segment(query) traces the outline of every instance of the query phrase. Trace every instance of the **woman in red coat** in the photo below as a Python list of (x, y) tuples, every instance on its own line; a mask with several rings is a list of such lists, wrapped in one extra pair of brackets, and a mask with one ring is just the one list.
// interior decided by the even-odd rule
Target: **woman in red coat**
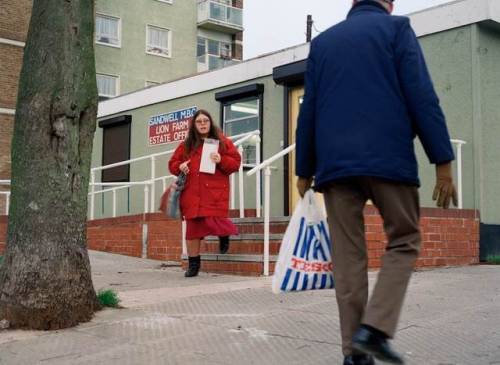
[[(222, 253), (227, 252), (229, 245), (229, 236), (238, 234), (236, 226), (228, 219), (229, 209), (229, 175), (237, 171), (241, 163), (241, 157), (232, 141), (224, 136), (220, 129), (216, 127), (210, 114), (204, 110), (198, 110), (193, 117), (186, 140), (178, 146), (169, 162), (169, 171), (176, 176), (183, 172), (187, 175), (186, 183), (180, 197), (180, 211), (187, 224), (186, 236), (189, 261), (188, 269), (185, 274), (186, 277), (196, 276), (200, 268), (200, 242), (205, 236), (212, 235), (220, 237), (220, 249)], [(219, 148), (217, 153), (212, 153), (210, 158), (216, 165), (215, 174), (199, 172), (203, 145), (205, 138), (215, 139), (219, 141)]]

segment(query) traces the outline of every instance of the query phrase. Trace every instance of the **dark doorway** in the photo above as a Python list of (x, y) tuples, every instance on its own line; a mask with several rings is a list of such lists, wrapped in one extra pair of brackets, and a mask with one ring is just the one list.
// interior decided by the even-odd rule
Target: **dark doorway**
[[(107, 165), (123, 161), (130, 159), (131, 125), (131, 115), (126, 115), (102, 121), (98, 124), (103, 130), (102, 165)], [(130, 178), (130, 166), (127, 164), (102, 171), (102, 182), (127, 182)]]

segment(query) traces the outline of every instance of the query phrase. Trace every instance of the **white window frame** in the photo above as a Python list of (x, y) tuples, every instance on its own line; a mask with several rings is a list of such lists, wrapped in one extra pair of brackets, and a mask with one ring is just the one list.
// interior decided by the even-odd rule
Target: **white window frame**
[(122, 42), (122, 21), (120, 17), (102, 13), (96, 13), (96, 17), (101, 16), (106, 18), (110, 18), (118, 20), (118, 45), (116, 45), (108, 43), (100, 42), (96, 40), (95, 39), (95, 43), (101, 45), (116, 48), (121, 48)]
[(105, 73), (96, 72), (96, 77), (99, 75), (105, 76), (112, 77), (116, 79), (116, 95), (112, 96), (113, 95), (107, 95), (99, 94), (99, 90), (98, 92), (98, 97), (112, 98), (116, 97), (120, 95), (120, 83), (121, 85), (120, 75)]
[[(172, 30), (168, 28), (163, 27), (152, 24), (146, 24), (146, 36), (145, 53), (149, 55), (161, 57), (166, 58), (172, 58), (172, 48), (173, 50), (172, 43)], [(168, 55), (153, 53), (155, 52), (150, 52), (148, 51), (149, 41), (149, 33), (148, 28), (151, 27), (167, 31), (168, 33)]]
[[(243, 117), (231, 119), (226, 119), (226, 107), (230, 106), (234, 104), (241, 103), (251, 100), (257, 100), (257, 110), (258, 130), (262, 131), (262, 125), (261, 104), (264, 96), (257, 95), (253, 95), (253, 96), (236, 99), (226, 103), (222, 103), (222, 128), (224, 133), (226, 134), (226, 125), (231, 123), (236, 122), (243, 120), (248, 119), (248, 117)], [(245, 156), (245, 160), (242, 160), (243, 166), (246, 168), (250, 167), (254, 167), (257, 165), (247, 160), (248, 156)], [(242, 147), (247, 148), (245, 147), (252, 144), (249, 142), (245, 142)], [(232, 135), (228, 135), (229, 138)]]

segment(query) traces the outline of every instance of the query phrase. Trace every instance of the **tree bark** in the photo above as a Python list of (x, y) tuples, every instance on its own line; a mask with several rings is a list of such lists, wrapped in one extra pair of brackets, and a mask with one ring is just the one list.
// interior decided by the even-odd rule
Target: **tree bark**
[(9, 320), (11, 327), (22, 327), (47, 330), (65, 328), (90, 320), (99, 306), (92, 283), (90, 266), (86, 245), (87, 198), (93, 137), (95, 129), (97, 104), (94, 51), (94, 0), (34, 0), (33, 9), (21, 74), (12, 147), (12, 192), (5, 259), (0, 271), (0, 318)]

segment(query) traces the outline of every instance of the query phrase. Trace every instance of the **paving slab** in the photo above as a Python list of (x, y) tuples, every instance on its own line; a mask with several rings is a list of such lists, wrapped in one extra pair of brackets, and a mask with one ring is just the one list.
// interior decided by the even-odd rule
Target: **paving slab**
[[(178, 266), (161, 267), (161, 262), (90, 251), (95, 289), (113, 288), (119, 293), (124, 309), (108, 309), (98, 312), (92, 321), (67, 330), (49, 332), (27, 331), (0, 331), (0, 364), (62, 364), (174, 364), (212, 365), (299, 364), (342, 364), (338, 315), (334, 290), (276, 295), (271, 292), (269, 278), (251, 278), (203, 273), (195, 279), (186, 279)], [(394, 346), (405, 355), (408, 365), (500, 365), (500, 266), (473, 266), (467, 267), (419, 271), (413, 276)], [(378, 273), (372, 272), (369, 276), (372, 285)]]

